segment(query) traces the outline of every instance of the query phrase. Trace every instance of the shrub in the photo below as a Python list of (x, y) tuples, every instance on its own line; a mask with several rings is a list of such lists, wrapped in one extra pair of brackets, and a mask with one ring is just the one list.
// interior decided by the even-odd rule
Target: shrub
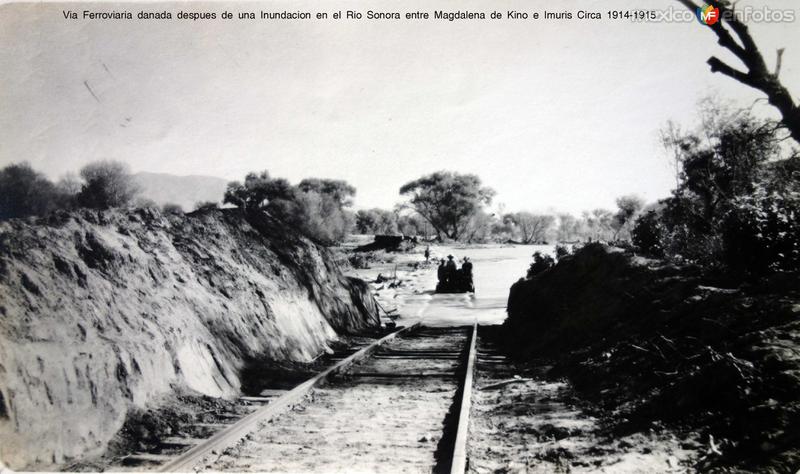
[(538, 251), (533, 254), (533, 261), (530, 266), (527, 272), (527, 278), (532, 278), (537, 275), (551, 268), (556, 264), (555, 259), (551, 255), (542, 253)]
[(659, 258), (664, 256), (664, 239), (665, 229), (660, 216), (656, 211), (649, 211), (638, 218), (632, 232), (632, 241), (636, 248), (642, 253), (649, 256)]
[(570, 247), (566, 245), (561, 244), (557, 244), (559, 245), (556, 245), (555, 250), (556, 260), (559, 261), (563, 258), (568, 256), (572, 254), (572, 251)]
[(352, 226), (351, 216), (343, 209), (332, 195), (322, 194), (314, 191), (298, 192), (296, 199), (297, 207), (297, 214), (293, 216), (284, 216), (284, 218), (292, 222), (309, 237), (327, 245), (344, 240), (348, 231)]
[(305, 179), (295, 187), (284, 178), (272, 178), (266, 170), (260, 173), (248, 173), (243, 183), (236, 181), (229, 183), (223, 201), (232, 204), (246, 211), (261, 210), (282, 221), (295, 227), (309, 237), (323, 244), (329, 245), (344, 240), (348, 232), (354, 226), (355, 217), (347, 208), (351, 203), (356, 190), (344, 181), (312, 178)]
[(744, 196), (735, 200), (733, 208), (726, 220), (723, 232), (724, 260), (725, 265), (734, 271), (756, 275), (779, 271), (800, 271), (800, 193), (792, 193), (782, 194), (759, 191), (750, 196)]
[(103, 209), (128, 206), (132, 203), (139, 192), (139, 188), (134, 181), (130, 173), (128, 166), (123, 163), (111, 161), (103, 161), (88, 164), (81, 169), (80, 174), (85, 182), (77, 196), (78, 203), (84, 207)]
[(4, 219), (42, 215), (58, 207), (64, 202), (55, 186), (44, 175), (34, 170), (26, 163), (8, 165), (0, 171), (0, 219)]

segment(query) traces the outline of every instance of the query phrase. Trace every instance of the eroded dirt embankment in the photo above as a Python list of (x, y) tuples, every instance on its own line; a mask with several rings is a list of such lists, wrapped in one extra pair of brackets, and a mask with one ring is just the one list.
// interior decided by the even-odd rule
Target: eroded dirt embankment
[(702, 470), (731, 467), (754, 471), (796, 472), (800, 462), (800, 358), (800, 292), (797, 275), (775, 275), (758, 283), (727, 288), (696, 271), (642, 259), (607, 247), (592, 244), (533, 279), (520, 281), (512, 288), (503, 336), (517, 354), (528, 358), (543, 357), (557, 362), (550, 376), (567, 376), (582, 396), (596, 403), (612, 432), (619, 436), (656, 429), (666, 423), (704, 441), (704, 445), (694, 447), (704, 453), (695, 467)]
[(340, 332), (352, 332), (379, 325), (377, 310), (365, 283), (342, 275), (329, 253), (264, 214), (245, 216), (237, 210), (210, 211), (187, 216), (163, 216), (151, 209), (126, 212), (85, 212), (58, 215), (36, 221), (16, 220), (0, 224), (0, 459), (12, 468), (53, 466), (78, 456), (97, 454), (120, 428), (131, 410), (157, 404), (159, 399), (177, 391), (232, 398), (240, 392), (240, 372), (256, 360), (309, 361), (325, 351)]

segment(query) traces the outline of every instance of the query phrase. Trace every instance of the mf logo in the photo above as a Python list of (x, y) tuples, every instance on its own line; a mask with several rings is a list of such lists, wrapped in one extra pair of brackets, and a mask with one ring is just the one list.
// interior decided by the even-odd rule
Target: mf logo
[(698, 19), (701, 23), (709, 26), (713, 25), (719, 21), (720, 17), (720, 13), (719, 9), (707, 4), (702, 7), (697, 8), (697, 15)]

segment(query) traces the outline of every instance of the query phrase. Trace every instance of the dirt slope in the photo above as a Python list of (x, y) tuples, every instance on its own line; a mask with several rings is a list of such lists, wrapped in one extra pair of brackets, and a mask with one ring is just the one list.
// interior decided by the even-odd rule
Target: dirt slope
[(57, 215), (34, 222), (17, 220), (0, 224), (0, 459), (12, 468), (53, 466), (80, 455), (98, 453), (124, 422), (127, 412), (157, 403), (160, 397), (175, 391), (188, 391), (218, 397), (236, 397), (241, 386), (240, 371), (257, 359), (308, 361), (325, 351), (338, 332), (352, 332), (379, 324), (377, 310), (363, 282), (343, 276), (327, 251), (294, 233), (262, 213), (245, 218), (238, 210), (210, 211), (189, 216), (163, 216), (151, 209), (126, 212), (84, 212)]
[(567, 376), (583, 395), (607, 410), (617, 435), (650, 430), (662, 423), (679, 426), (707, 441), (706, 454), (695, 466), (702, 470), (734, 467), (750, 471), (795, 472), (800, 466), (800, 370), (800, 281), (796, 275), (778, 274), (758, 282), (728, 287), (695, 269), (670, 266), (598, 245), (590, 245), (533, 279), (520, 281), (511, 290), (504, 336), (520, 357), (546, 357), (557, 362), (552, 377)]

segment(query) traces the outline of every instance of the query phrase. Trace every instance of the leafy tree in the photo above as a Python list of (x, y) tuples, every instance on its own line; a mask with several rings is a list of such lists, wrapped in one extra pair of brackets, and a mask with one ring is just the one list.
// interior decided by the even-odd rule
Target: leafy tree
[(460, 239), (469, 243), (483, 243), (490, 240), (493, 226), (495, 222), (493, 215), (491, 215), (482, 210), (480, 210), (472, 216), (464, 227)]
[(73, 173), (66, 173), (56, 184), (56, 188), (60, 194), (73, 198), (82, 190), (82, 183), (79, 177)]
[(121, 162), (109, 161), (101, 161), (87, 164), (79, 171), (84, 183), (81, 190), (77, 196), (78, 203), (84, 207), (104, 209), (127, 206), (131, 204), (140, 190), (134, 181), (127, 165)]
[(470, 223), (484, 205), (490, 204), (495, 192), (490, 188), (482, 186), (480, 178), (475, 175), (440, 171), (407, 183), (400, 188), (400, 194), (409, 198), (409, 203), (434, 229), (440, 238), (443, 235), (450, 239), (457, 240), (462, 237)]
[(614, 216), (612, 226), (615, 231), (613, 238), (615, 240), (621, 235), (630, 234), (629, 229), (633, 224), (637, 216), (645, 206), (643, 198), (633, 195), (619, 197), (616, 201), (618, 210)]
[(581, 221), (576, 218), (572, 215), (567, 213), (558, 214), (558, 221), (556, 234), (558, 241), (564, 242), (577, 240), (580, 236), (581, 228)]
[(344, 239), (353, 224), (351, 217), (340, 205), (339, 201), (329, 194), (325, 194), (312, 191), (296, 193), (296, 207), (298, 214), (290, 217), (295, 225), (299, 228), (308, 236), (324, 244), (329, 245)]
[(271, 178), (267, 170), (257, 174), (253, 172), (247, 174), (243, 183), (238, 181), (229, 183), (222, 202), (232, 204), (245, 210), (254, 210), (258, 209), (267, 210), (279, 215), (289, 212), (290, 205), (295, 199), (295, 188), (285, 179), (281, 178), (275, 179)]
[(770, 272), (800, 270), (800, 228), (797, 224), (800, 211), (800, 160), (795, 155), (784, 159), (781, 144), (783, 138), (774, 123), (753, 118), (750, 113), (707, 102), (701, 109), (702, 126), (694, 132), (671, 133), (668, 142), (679, 164), (678, 184), (671, 197), (662, 201), (657, 211), (647, 213), (640, 217), (633, 232), (634, 243), (643, 251), (653, 255), (663, 254), (670, 259), (697, 263), (708, 269), (726, 271), (730, 276), (755, 277)]
[(297, 186), (293, 186), (288, 180), (281, 178), (272, 178), (266, 170), (260, 173), (247, 173), (244, 182), (236, 181), (229, 183), (224, 196), (224, 201), (247, 211), (264, 210), (274, 217), (299, 229), (309, 237), (325, 244), (330, 244), (343, 239), (354, 223), (354, 216), (346, 209), (355, 193), (355, 189), (344, 181), (326, 180), (313, 178), (305, 179)]
[(417, 214), (406, 215), (401, 213), (397, 213), (397, 228), (400, 233), (407, 236), (427, 236), (430, 226), (422, 217)]
[(355, 215), (355, 224), (357, 231), (363, 234), (393, 234), (398, 232), (398, 218), (395, 212), (377, 208), (362, 210), (357, 211)]
[(360, 210), (356, 212), (355, 219), (355, 226), (358, 233), (365, 234), (376, 233), (377, 223), (377, 212), (374, 210)]
[(308, 178), (302, 180), (298, 185), (298, 189), (303, 192), (308, 192), (312, 191), (321, 194), (328, 195), (337, 203), (339, 207), (349, 207), (353, 204), (352, 200), (356, 193), (356, 188), (345, 181), (341, 180), (336, 180), (313, 178)]
[(493, 237), (496, 241), (505, 242), (511, 241), (515, 239), (517, 230), (511, 213), (506, 213), (500, 215), (503, 217), (493, 220), (491, 232)]
[(554, 215), (540, 214), (536, 214), (528, 212), (516, 212), (507, 216), (514, 226), (518, 233), (523, 244), (530, 244), (545, 241), (549, 232), (554, 226), (556, 219)]
[(8, 165), (0, 171), (0, 219), (5, 219), (39, 215), (42, 215), (58, 207), (60, 202), (60, 194), (54, 185), (42, 174), (36, 171), (27, 163)]
[(638, 218), (631, 233), (632, 242), (643, 254), (655, 257), (664, 257), (664, 243), (666, 231), (662, 222), (662, 216), (656, 210), (652, 210), (645, 213)]
[(664, 243), (666, 253), (677, 258), (713, 265), (724, 261), (724, 250), (723, 233), (735, 202), (741, 198), (753, 195), (760, 183), (769, 181), (765, 174), (765, 165), (780, 155), (780, 145), (773, 125), (754, 119), (747, 111), (736, 111), (707, 102), (701, 107), (702, 128), (695, 132), (688, 132), (675, 136), (670, 144), (680, 158), (679, 182), (671, 198), (665, 200), (662, 220), (667, 232)]
[(583, 222), (584, 220), (588, 232), (587, 237), (594, 240), (608, 240), (612, 235), (612, 225), (614, 214), (608, 210), (599, 208), (589, 212), (583, 212)]
[(779, 271), (800, 271), (800, 193), (800, 189), (786, 193), (769, 192), (760, 186), (754, 193), (735, 198), (722, 230), (722, 240), (724, 252), (724, 260), (729, 268), (739, 273), (747, 273), (757, 275)]

